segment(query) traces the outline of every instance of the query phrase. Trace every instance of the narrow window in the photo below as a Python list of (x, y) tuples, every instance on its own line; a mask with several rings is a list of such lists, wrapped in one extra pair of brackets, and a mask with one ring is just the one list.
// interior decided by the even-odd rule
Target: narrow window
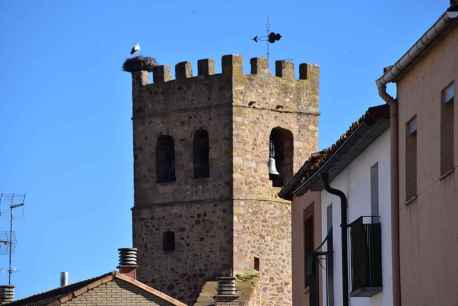
[(453, 81), (449, 86), (442, 91), (441, 100), (441, 167), (441, 175), (444, 175), (454, 169), (454, 107), (455, 87)]
[(254, 257), (254, 270), (259, 271), (260, 271), (260, 259), (258, 257)]
[(172, 231), (167, 231), (163, 233), (163, 251), (166, 252), (173, 252), (175, 249), (175, 233)]
[(209, 177), (209, 137), (207, 131), (202, 129), (195, 132), (193, 143), (193, 156), (194, 174), (194, 178), (200, 178)]
[(332, 228), (333, 224), (332, 223), (333, 218), (332, 211), (332, 203), (328, 205), (326, 209), (327, 223), (327, 230), (328, 232), (333, 229)]
[(304, 221), (304, 245), (305, 263), (305, 286), (306, 288), (310, 286), (312, 282), (314, 277), (313, 273), (313, 253), (314, 249), (313, 238), (314, 234), (313, 225), (313, 213), (311, 214), (309, 213), (306, 217)]
[(165, 135), (161, 135), (158, 139), (157, 143), (156, 152), (156, 168), (157, 182), (171, 182), (176, 180), (175, 173), (175, 156), (174, 141), (172, 137)]
[(406, 145), (405, 160), (405, 180), (406, 188), (405, 186), (406, 194), (406, 201), (409, 201), (417, 195), (417, 125), (416, 116), (406, 124), (406, 140), (405, 147)]
[(370, 190), (371, 198), (371, 216), (379, 216), (379, 174), (378, 163), (376, 163), (371, 167), (370, 172), (370, 184), (371, 192)]
[(293, 135), (289, 130), (277, 127), (271, 131), (269, 142), (269, 161), (268, 165), (269, 169), (269, 178), (272, 182), (272, 187), (281, 187), (293, 176), (293, 155), (294, 151), (293, 142)]

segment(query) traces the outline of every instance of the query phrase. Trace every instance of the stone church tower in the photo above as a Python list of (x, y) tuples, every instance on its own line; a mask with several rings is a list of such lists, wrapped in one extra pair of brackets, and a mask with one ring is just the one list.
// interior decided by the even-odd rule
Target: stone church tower
[[(190, 61), (175, 65), (175, 79), (172, 79), (169, 66), (155, 65), (150, 58), (139, 57), (126, 61), (124, 69), (132, 73), (133, 99), (134, 196), (133, 219), (133, 244), (138, 250), (138, 279), (191, 305), (195, 302), (204, 284), (222, 275), (253, 270), (259, 270), (258, 291), (258, 304), (265, 306), (291, 305), (291, 204), (276, 196), (281, 187), (317, 147), (319, 108), (319, 69), (316, 65), (304, 64), (299, 65), (299, 79), (295, 79), (293, 63), (286, 61), (276, 61), (274, 75), (269, 72), (266, 59), (251, 58), (251, 74), (244, 74), (241, 56), (227, 55), (222, 57), (222, 72), (216, 74), (214, 61), (209, 59), (198, 60), (197, 76), (193, 75)], [(269, 175), (268, 158), (273, 158), (278, 175)], [(153, 73), (153, 82), (148, 79), (149, 72)]]

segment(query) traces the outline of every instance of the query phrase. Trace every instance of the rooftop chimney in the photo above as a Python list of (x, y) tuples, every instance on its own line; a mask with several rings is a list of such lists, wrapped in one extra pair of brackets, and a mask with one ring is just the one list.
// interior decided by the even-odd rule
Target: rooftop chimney
[(216, 305), (225, 305), (225, 303), (233, 301), (239, 297), (239, 293), (236, 287), (236, 280), (234, 276), (222, 276), (217, 279), (218, 283), (217, 292), (217, 294), (214, 298), (217, 303)]
[(118, 266), (119, 272), (130, 277), (135, 279), (136, 277), (137, 259), (137, 249), (135, 248), (120, 248), (118, 249), (119, 255), (119, 264)]
[(14, 291), (15, 287), (11, 285), (3, 285), (1, 286), (0, 287), (0, 304), (6, 304), (11, 303), (14, 299)]
[(450, 0), (450, 8), (453, 9), (458, 9), (458, 0)]
[(60, 286), (63, 287), (67, 286), (68, 284), (68, 272), (61, 272), (60, 277)]

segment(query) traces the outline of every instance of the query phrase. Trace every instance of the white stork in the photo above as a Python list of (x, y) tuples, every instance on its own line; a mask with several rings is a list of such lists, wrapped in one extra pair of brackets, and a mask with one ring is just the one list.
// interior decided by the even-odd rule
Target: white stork
[(139, 55), (140, 51), (140, 47), (139, 43), (135, 43), (133, 47), (131, 49), (130, 54), (133, 55)]

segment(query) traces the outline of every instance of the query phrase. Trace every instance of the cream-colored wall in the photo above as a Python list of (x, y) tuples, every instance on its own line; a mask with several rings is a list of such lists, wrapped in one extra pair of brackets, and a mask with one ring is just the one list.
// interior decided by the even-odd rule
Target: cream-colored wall
[[(391, 215), (391, 202), (390, 179), (391, 175), (390, 150), (390, 131), (387, 130), (375, 140), (337, 176), (330, 182), (331, 186), (342, 191), (346, 194), (348, 202), (348, 222), (350, 223), (362, 216), (371, 216), (371, 190), (370, 179), (371, 167), (376, 163), (378, 164), (379, 204), (379, 213), (382, 233), (382, 274), (383, 288), (381, 292), (371, 297), (350, 297), (350, 306), (393, 306), (392, 280)], [(341, 218), (340, 199), (322, 189), (321, 194), (322, 228), (323, 240), (326, 235), (327, 206), (332, 205), (334, 277), (334, 306), (342, 305), (342, 261)], [(349, 237), (348, 246), (349, 289), (351, 292), (351, 240)], [(323, 291), (326, 292), (325, 285)]]
[[(305, 263), (304, 244), (304, 213), (313, 205), (314, 221), (314, 244), (317, 248), (321, 241), (321, 225), (320, 192), (311, 192), (309, 191), (302, 196), (294, 197), (292, 207), (292, 271), (293, 306), (309, 306), (309, 294), (305, 290), (305, 284), (304, 267)], [(321, 282), (319, 286), (321, 287)]]
[[(455, 97), (455, 172), (441, 180), (440, 176), (440, 112), (441, 92), (452, 80), (458, 87), (458, 25), (448, 33), (398, 81), (399, 121), (399, 163), (400, 185), (400, 239), (401, 293), (403, 306), (418, 306), (435, 305), (439, 306), (458, 305), (458, 183), (456, 167), (458, 166), (458, 102)], [(407, 205), (405, 201), (405, 127), (407, 120), (417, 115), (418, 185), (417, 199)]]

